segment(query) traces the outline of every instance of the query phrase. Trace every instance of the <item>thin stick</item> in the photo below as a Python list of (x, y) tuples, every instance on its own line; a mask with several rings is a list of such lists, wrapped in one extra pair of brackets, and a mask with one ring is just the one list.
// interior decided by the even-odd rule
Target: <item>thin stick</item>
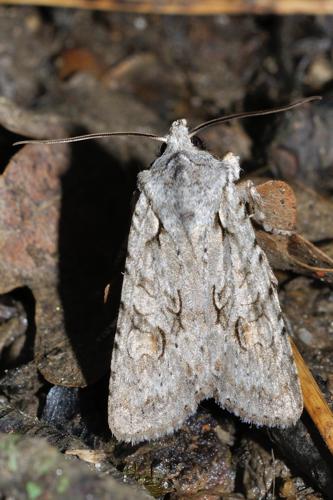
[(304, 402), (304, 406), (330, 451), (333, 455), (333, 414), (320, 390), (317, 383), (303, 359), (292, 339), (290, 337), (290, 340), (301, 384)]
[(36, 5), (88, 9), (108, 10), (119, 12), (166, 14), (199, 15), (226, 14), (241, 14), (245, 13), (254, 14), (313, 14), (318, 15), (333, 14), (333, 0), (223, 0), (159, 0), (157, 3), (156, 0), (32, 0), (28, 2), (27, 0), (0, 0), (0, 4), (13, 5)]

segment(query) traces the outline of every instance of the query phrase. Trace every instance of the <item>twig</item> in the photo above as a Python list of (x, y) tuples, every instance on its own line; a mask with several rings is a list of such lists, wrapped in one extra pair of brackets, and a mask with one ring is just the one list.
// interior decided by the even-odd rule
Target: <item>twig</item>
[(157, 2), (154, 0), (30, 0), (0, 0), (0, 4), (33, 5), (52, 6), (72, 8), (90, 9), (107, 10), (121, 12), (143, 13), (166, 14), (200, 15), (223, 14), (239, 14), (243, 13), (262, 14), (312, 14), (321, 15), (333, 13), (333, 0), (231, 0), (160, 0)]
[(290, 338), (292, 348), (300, 379), (304, 402), (304, 406), (322, 437), (330, 451), (333, 455), (333, 414), (329, 407), (309, 369), (303, 359), (292, 339)]

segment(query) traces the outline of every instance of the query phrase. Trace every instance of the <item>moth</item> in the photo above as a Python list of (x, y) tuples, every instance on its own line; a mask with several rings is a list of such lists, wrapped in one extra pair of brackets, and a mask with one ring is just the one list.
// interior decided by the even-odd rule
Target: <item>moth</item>
[[(139, 173), (137, 184), (139, 195), (133, 214), (129, 236), (119, 314), (112, 355), (108, 411), (110, 429), (118, 439), (134, 443), (157, 438), (175, 431), (195, 412), (200, 401), (212, 397), (223, 408), (240, 417), (242, 421), (258, 425), (286, 427), (295, 424), (302, 412), (303, 404), (299, 381), (277, 293), (277, 282), (264, 252), (257, 243), (252, 221), (265, 227), (260, 197), (252, 183), (237, 185), (240, 173), (239, 159), (231, 152), (221, 160), (201, 148), (195, 133), (217, 123), (246, 116), (273, 113), (291, 108), (315, 97), (282, 108), (229, 116), (210, 120), (190, 131), (184, 119), (173, 122), (168, 134), (164, 137), (133, 132), (124, 134), (148, 137), (162, 142), (161, 154), (148, 169)], [(69, 142), (125, 133), (113, 132), (73, 138), (31, 142)]]

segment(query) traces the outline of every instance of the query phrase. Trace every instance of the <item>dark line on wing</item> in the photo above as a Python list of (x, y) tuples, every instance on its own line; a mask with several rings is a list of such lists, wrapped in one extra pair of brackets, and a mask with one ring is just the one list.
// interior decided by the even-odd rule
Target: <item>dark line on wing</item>
[(164, 230), (163, 226), (160, 220), (158, 219), (159, 220), (159, 224), (158, 229), (156, 236), (158, 244), (158, 245), (161, 249), (161, 238), (160, 240), (161, 235)]
[(139, 311), (135, 305), (134, 303), (133, 306), (133, 310), (137, 315), (142, 317), (142, 316), (144, 317), (149, 316), (152, 314), (150, 313), (143, 313)]
[[(221, 324), (221, 316), (224, 310), (229, 303), (231, 298), (230, 295), (225, 302), (221, 307), (221, 308), (218, 307), (215, 301), (216, 287), (217, 286), (213, 285), (212, 292), (213, 304), (217, 314), (216, 323), (217, 324)], [(222, 297), (222, 295), (226, 287), (226, 285), (225, 284), (220, 293)]]
[[(169, 307), (167, 307), (167, 310), (173, 314), (177, 319), (179, 326), (182, 330), (186, 330), (185, 329), (182, 323), (182, 299), (181, 295), (180, 290), (177, 290), (177, 293), (179, 302), (179, 306), (178, 310), (173, 309)], [(173, 300), (171, 296), (171, 300)]]
[(139, 282), (137, 286), (145, 291), (149, 297), (154, 298), (156, 298), (156, 296), (149, 291), (147, 289), (145, 286), (145, 281), (141, 282)]
[(164, 356), (166, 345), (166, 337), (164, 331), (160, 328), (158, 328), (158, 332), (159, 332), (162, 338), (162, 351), (158, 358), (159, 359), (160, 359)]
[(224, 227), (219, 216), (219, 215), (218, 211), (215, 215), (215, 224), (219, 227), (220, 227), (222, 234), (222, 240), (224, 240), (227, 233), (227, 231)]

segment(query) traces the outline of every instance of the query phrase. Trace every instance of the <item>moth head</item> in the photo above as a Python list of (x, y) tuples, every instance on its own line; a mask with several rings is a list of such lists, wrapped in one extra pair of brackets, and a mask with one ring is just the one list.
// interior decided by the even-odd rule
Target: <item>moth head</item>
[(196, 135), (191, 134), (188, 128), (186, 119), (181, 119), (173, 122), (170, 128), (169, 133), (165, 138), (165, 142), (161, 145), (160, 152), (160, 157), (168, 148), (168, 152), (175, 153), (173, 152), (188, 150), (194, 147), (203, 151), (204, 147), (204, 142)]
[(180, 119), (173, 122), (171, 126), (168, 134), (165, 138), (165, 143), (166, 147), (162, 149), (167, 149), (171, 152), (182, 150), (187, 150), (192, 147), (192, 144), (189, 130), (187, 125), (187, 121), (184, 119)]

